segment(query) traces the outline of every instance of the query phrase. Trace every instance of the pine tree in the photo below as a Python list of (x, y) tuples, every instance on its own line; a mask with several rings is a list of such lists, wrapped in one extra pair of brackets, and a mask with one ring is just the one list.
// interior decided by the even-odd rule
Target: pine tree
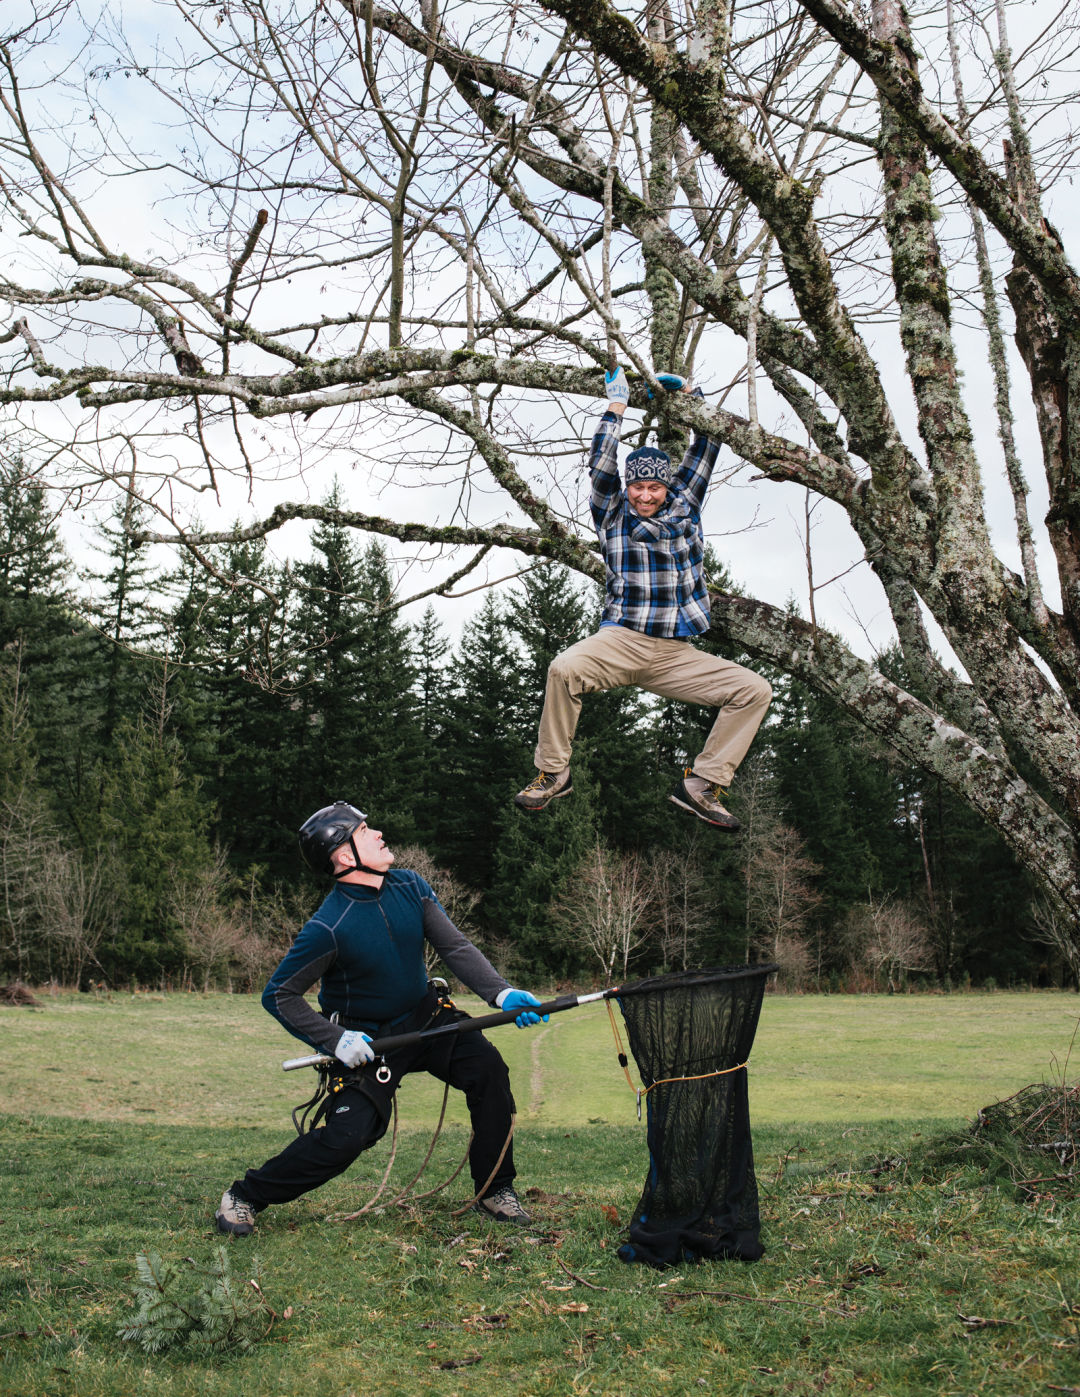
[(523, 978), (551, 980), (575, 975), (587, 967), (579, 945), (567, 938), (552, 916), (554, 902), (573, 879), (596, 842), (598, 827), (595, 786), (587, 761), (575, 768), (573, 792), (539, 813), (522, 811), (508, 801), (497, 814), (496, 846), (489, 893), (483, 902), (488, 927), (511, 948), (509, 972)]
[(99, 748), (96, 720), (102, 658), (100, 641), (81, 621), (72, 606), (69, 586), (71, 567), (45, 494), (19, 458), (0, 463), (0, 649), (18, 656), (20, 692), (32, 715), (40, 786), (77, 826), (87, 805), (97, 799), (93, 778)]
[(429, 603), (414, 634), (415, 679), (413, 689), (416, 705), (415, 718), (418, 731), (418, 747), (413, 789), (413, 817), (418, 841), (425, 846), (434, 842), (440, 821), (437, 793), (440, 786), (440, 774), (445, 761), (445, 732), (451, 683), (446, 658), (451, 646), (433, 608)]
[(145, 552), (133, 542), (133, 535), (144, 522), (146, 508), (129, 492), (119, 497), (106, 519), (98, 527), (98, 550), (106, 560), (105, 571), (88, 570), (84, 578), (96, 587), (89, 610), (105, 644), (105, 658), (100, 681), (101, 741), (106, 748), (112, 743), (121, 719), (135, 720), (149, 676), (139, 651), (146, 650), (159, 635), (157, 616), (148, 599), (156, 588)]
[(530, 730), (538, 725), (543, 704), (548, 667), (555, 657), (585, 635), (588, 629), (589, 606), (566, 568), (546, 562), (528, 572), (506, 602), (506, 625), (517, 638), (525, 655), (520, 672), (524, 688), (522, 714)]
[(412, 628), (400, 620), (393, 606), (394, 590), (383, 545), (373, 540), (364, 553), (360, 574), (362, 605), (357, 628), (350, 642), (355, 658), (357, 684), (363, 712), (359, 798), (364, 809), (371, 811), (374, 819), (397, 843), (410, 841), (417, 836), (413, 811), (417, 781), (427, 759), (421, 755), (422, 736), (414, 690), (417, 677)]
[(500, 817), (529, 765), (530, 748), (523, 734), (528, 729), (523, 717), (524, 692), (520, 656), (509, 633), (501, 605), (489, 591), (479, 612), (464, 628), (454, 661), (455, 686), (448, 705), (445, 758), (439, 799), (440, 823), (435, 852), (472, 886), (485, 890), (491, 880)]
[(163, 604), (158, 612), (162, 638), (161, 651), (174, 669), (170, 690), (170, 729), (181, 743), (191, 769), (205, 779), (213, 780), (216, 749), (216, 719), (212, 686), (215, 658), (213, 641), (214, 615), (218, 583), (200, 560), (187, 553), (181, 553), (176, 570), (160, 579)]
[[(296, 659), (297, 687), (295, 703), (300, 722), (294, 754), (293, 788), (298, 809), (309, 812), (335, 799), (347, 799), (363, 805), (368, 720), (362, 694), (360, 645), (356, 642), (365, 625), (364, 573), (361, 555), (351, 531), (336, 523), (320, 523), (312, 534), (313, 559), (295, 566), (298, 593), (290, 640)], [(341, 504), (336, 485), (324, 503), (333, 508)]]
[(37, 486), (20, 457), (0, 462), (0, 647), (6, 647), (18, 629), (26, 625), (28, 610), (35, 605), (59, 598), (70, 567), (55, 521), (49, 510), (44, 490)]
[(287, 616), (292, 596), (289, 575), (268, 562), (264, 541), (235, 541), (214, 556), (215, 570), (227, 583), (193, 576), (173, 620), (175, 642), (199, 665), (180, 682), (184, 722), (173, 724), (215, 805), (214, 840), (228, 849), (234, 867), (244, 872), (258, 865), (270, 879), (295, 877), (297, 870), (294, 832), (303, 818), (294, 787), (298, 748), (306, 735), (299, 714), (293, 659), (287, 641)]
[(40, 883), (58, 835), (37, 780), (37, 761), (20, 653), (9, 649), (0, 666), (0, 972), (25, 982), (45, 969), (39, 897)]
[(166, 732), (160, 722), (141, 717), (137, 720), (123, 719), (117, 729), (114, 762), (105, 770), (99, 823), (101, 844), (110, 861), (118, 923), (117, 934), (100, 958), (112, 982), (132, 978), (144, 981), (176, 971), (182, 963), (184, 947), (170, 902), (175, 888), (213, 860), (207, 833), (211, 813), (199, 798), (197, 783), (185, 767), (183, 753), (176, 739)]

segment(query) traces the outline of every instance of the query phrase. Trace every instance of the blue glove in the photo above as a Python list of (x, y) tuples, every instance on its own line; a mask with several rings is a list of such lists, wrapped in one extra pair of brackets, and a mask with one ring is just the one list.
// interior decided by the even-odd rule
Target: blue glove
[(334, 1049), (335, 1056), (351, 1069), (374, 1060), (374, 1054), (370, 1046), (371, 1037), (359, 1031), (344, 1031)]
[(609, 402), (628, 403), (630, 390), (623, 368), (619, 365), (614, 371), (605, 373), (605, 388), (606, 396)]
[[(656, 375), (659, 385), (669, 392), (677, 392), (682, 390), (688, 381), (685, 377), (671, 373), (660, 373)], [(649, 398), (653, 398), (653, 392), (649, 388), (648, 393)]]
[[(528, 1010), (532, 1007), (539, 1007), (541, 1002), (531, 993), (514, 989), (501, 992), (496, 1001), (497, 1007), (505, 1011), (513, 1012), (519, 1010), (523, 1010), (515, 1020), (517, 1027), (522, 1028), (541, 1023), (541, 1016)], [(549, 1021), (549, 1015), (545, 1014), (542, 1018), (545, 1023)]]

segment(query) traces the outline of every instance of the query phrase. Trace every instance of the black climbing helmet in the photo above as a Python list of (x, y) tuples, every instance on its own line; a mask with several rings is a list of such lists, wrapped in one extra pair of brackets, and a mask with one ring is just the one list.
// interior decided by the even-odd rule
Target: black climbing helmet
[(317, 873), (334, 876), (332, 855), (335, 850), (350, 840), (355, 830), (367, 820), (366, 814), (347, 802), (338, 800), (331, 805), (322, 808), (309, 817), (300, 828), (298, 836), (301, 854), (308, 866)]

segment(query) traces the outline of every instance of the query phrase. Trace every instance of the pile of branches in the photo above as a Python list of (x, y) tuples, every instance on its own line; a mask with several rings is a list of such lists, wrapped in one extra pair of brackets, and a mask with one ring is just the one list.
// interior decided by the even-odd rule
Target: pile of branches
[(959, 1167), (976, 1172), (979, 1184), (1009, 1182), (1028, 1199), (1043, 1195), (1072, 1196), (1080, 1191), (1080, 1082), (1030, 1084), (1011, 1096), (981, 1109), (969, 1130), (941, 1137), (929, 1144), (926, 1161), (933, 1175)]
[(973, 1127), (973, 1134), (983, 1134), (992, 1139), (1010, 1138), (1016, 1141), (1024, 1151), (1053, 1157), (1061, 1169), (1075, 1172), (1080, 1162), (1080, 1081), (1071, 1085), (1063, 1084), (1030, 1084), (1012, 1096), (980, 1110)]
[(20, 981), (17, 980), (5, 985), (0, 985), (0, 1005), (40, 1007), (40, 1002), (29, 988)]

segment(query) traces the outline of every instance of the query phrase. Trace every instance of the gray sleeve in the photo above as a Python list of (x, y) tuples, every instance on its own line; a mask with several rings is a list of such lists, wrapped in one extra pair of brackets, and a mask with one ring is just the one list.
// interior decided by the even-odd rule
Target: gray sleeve
[(330, 1022), (313, 1008), (304, 996), (333, 964), (336, 958), (336, 948), (330, 929), (312, 920), (303, 929), (292, 947), (271, 977), (262, 995), (263, 1006), (291, 1033), (316, 1049), (333, 1052), (343, 1030)]
[(422, 898), (424, 935), (446, 965), (458, 979), (487, 1003), (493, 1006), (497, 995), (511, 986), (494, 968), (478, 948), (474, 946), (452, 922), (437, 899), (426, 896)]

